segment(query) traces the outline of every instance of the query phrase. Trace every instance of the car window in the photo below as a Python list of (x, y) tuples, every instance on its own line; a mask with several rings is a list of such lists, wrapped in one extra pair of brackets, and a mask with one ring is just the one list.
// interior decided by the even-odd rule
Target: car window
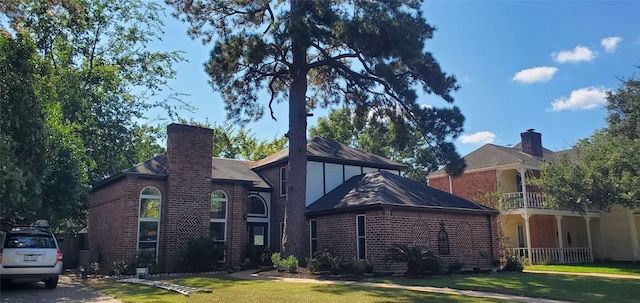
[(7, 248), (56, 248), (55, 242), (52, 237), (48, 236), (32, 235), (8, 235), (4, 247)]

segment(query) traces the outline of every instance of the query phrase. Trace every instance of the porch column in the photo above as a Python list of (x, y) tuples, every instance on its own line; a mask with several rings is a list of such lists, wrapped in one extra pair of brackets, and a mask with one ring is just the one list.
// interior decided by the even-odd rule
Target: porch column
[(527, 214), (528, 205), (528, 201), (526, 185), (526, 178), (525, 173), (526, 175), (526, 169), (521, 164), (520, 171), (520, 176), (522, 188), (523, 200), (523, 204), (525, 210), (525, 214)]
[(593, 251), (591, 234), (590, 227), (590, 221), (591, 217), (587, 216), (583, 217), (585, 218), (587, 231), (588, 245), (589, 248), (590, 262), (593, 262)]
[(635, 221), (634, 214), (632, 209), (627, 208), (627, 223), (629, 227), (629, 233), (631, 238), (631, 242), (633, 257), (633, 261), (637, 261), (640, 260), (640, 244), (638, 238), (638, 233)]
[(530, 214), (526, 213), (525, 214), (521, 214), (525, 221), (526, 242), (527, 244), (527, 254), (529, 259), (532, 264), (536, 264), (532, 254), (531, 239), (530, 226), (529, 222)]
[(565, 263), (564, 254), (563, 233), (562, 228), (561, 221), (563, 217), (562, 215), (555, 215), (556, 219), (559, 245), (560, 254), (559, 255), (559, 263), (563, 264)]

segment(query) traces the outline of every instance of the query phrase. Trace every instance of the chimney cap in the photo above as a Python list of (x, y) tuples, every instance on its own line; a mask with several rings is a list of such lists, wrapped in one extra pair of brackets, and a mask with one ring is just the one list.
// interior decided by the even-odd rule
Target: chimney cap
[(529, 132), (533, 132), (536, 130), (534, 128), (530, 128), (525, 131)]

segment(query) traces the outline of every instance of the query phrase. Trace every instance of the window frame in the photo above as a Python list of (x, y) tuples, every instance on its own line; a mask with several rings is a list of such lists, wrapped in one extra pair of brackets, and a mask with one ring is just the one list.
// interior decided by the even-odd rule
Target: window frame
[(287, 166), (285, 166), (280, 168), (280, 196), (286, 196), (287, 194), (287, 176), (288, 178)]
[(318, 248), (317, 243), (317, 221), (316, 219), (312, 219), (310, 220), (309, 221), (309, 229), (310, 235), (309, 233), (310, 244), (310, 248), (309, 246), (310, 252), (310, 258), (314, 260), (316, 259), (317, 251)]
[[(356, 257), (360, 260), (366, 259), (366, 222), (366, 218), (365, 214), (357, 214), (356, 217)], [(360, 230), (360, 219), (362, 219), (362, 230)], [(361, 240), (364, 242), (361, 244)]]
[[(256, 194), (250, 194), (247, 199), (247, 216), (249, 217), (268, 218), (269, 216), (269, 210), (268, 206), (266, 202), (260, 195)], [(258, 200), (262, 203), (264, 209), (264, 213), (263, 214), (257, 213), (253, 213), (249, 212), (249, 206), (252, 198), (254, 198)]]
[[(157, 260), (159, 253), (160, 226), (161, 216), (162, 196), (161, 191), (157, 187), (153, 186), (145, 186), (140, 192), (139, 196), (138, 207), (138, 212), (137, 214), (138, 222), (136, 244), (136, 252), (141, 251), (140, 244), (143, 243), (148, 243), (155, 242), (154, 254), (157, 262)], [(156, 218), (152, 217), (141, 217), (141, 213), (142, 203), (143, 199), (157, 199), (158, 201), (157, 212), (158, 214)], [(156, 223), (156, 232), (155, 241), (140, 241), (141, 237), (141, 231), (142, 223), (148, 223), (146, 222)], [(150, 194), (143, 194), (148, 189), (153, 189), (158, 193)]]
[[(210, 200), (210, 214), (209, 223), (210, 229), (209, 236), (212, 237), (211, 230), (211, 223), (224, 223), (223, 234), (223, 240), (213, 239), (217, 242), (226, 244), (227, 229), (228, 223), (227, 221), (228, 217), (228, 197), (227, 193), (222, 190), (215, 190), (211, 193)], [(211, 210), (214, 199), (217, 201), (224, 202), (224, 218), (211, 218)], [(222, 198), (214, 198), (214, 194), (218, 192), (225, 196)]]

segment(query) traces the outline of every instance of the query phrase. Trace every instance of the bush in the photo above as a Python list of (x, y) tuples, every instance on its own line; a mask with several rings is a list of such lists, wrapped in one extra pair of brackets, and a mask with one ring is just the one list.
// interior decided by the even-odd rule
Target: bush
[(111, 266), (111, 270), (110, 270), (109, 274), (114, 276), (131, 275), (135, 273), (132, 265), (133, 264), (123, 260), (120, 261), (114, 261)]
[(305, 259), (306, 263), (306, 268), (312, 273), (316, 273), (319, 269), (319, 262), (316, 260), (312, 260), (312, 259), (308, 257)]
[(298, 261), (296, 257), (292, 255), (291, 255), (286, 259), (282, 259), (280, 253), (275, 253), (271, 255), (271, 260), (273, 264), (274, 268), (275, 268), (279, 271), (288, 271), (292, 273), (298, 272), (297, 271), (298, 265)]
[(448, 271), (451, 272), (458, 272), (464, 267), (464, 263), (457, 260), (456, 261), (450, 262), (447, 267)]
[(389, 249), (387, 256), (387, 259), (394, 262), (406, 263), (407, 269), (404, 275), (411, 276), (418, 276), (423, 273), (433, 273), (441, 271), (441, 261), (438, 255), (427, 249), (419, 246), (411, 246), (404, 244), (393, 244)]
[(194, 238), (189, 240), (187, 244), (187, 249), (182, 257), (182, 265), (184, 271), (191, 272), (206, 272), (220, 269), (221, 264), (220, 263), (224, 257), (224, 245), (215, 241), (209, 237), (201, 237), (199, 238)]
[(504, 271), (515, 272), (521, 272), (524, 268), (523, 264), (523, 260), (522, 258), (517, 256), (510, 255), (506, 257), (506, 261), (504, 266), (503, 269)]

